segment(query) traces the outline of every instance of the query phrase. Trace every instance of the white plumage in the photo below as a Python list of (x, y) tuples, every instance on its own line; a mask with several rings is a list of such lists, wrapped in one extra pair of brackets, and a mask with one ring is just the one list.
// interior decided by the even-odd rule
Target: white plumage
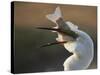
[[(77, 34), (78, 34), (78, 38), (75, 40), (69, 36), (68, 35), (64, 35), (58, 32), (57, 31), (58, 36), (59, 37), (55, 39), (58, 41), (66, 41), (66, 40), (69, 42), (65, 43), (64, 44), (65, 49), (74, 54), (67, 59), (65, 61), (63, 65), (64, 66), (64, 70), (80, 70), (88, 68), (88, 67), (93, 59), (94, 49), (93, 42), (89, 35), (86, 33), (80, 30), (79, 30), (77, 25), (75, 25), (69, 21), (67, 21), (65, 26), (64, 27), (65, 31), (68, 26), (70, 29), (71, 30)], [(56, 29), (60, 27), (56, 22), (58, 19), (62, 17), (62, 15), (59, 7), (57, 7), (55, 11), (53, 11), (55, 12), (46, 16), (49, 20), (55, 23), (56, 23), (57, 26), (55, 27)]]

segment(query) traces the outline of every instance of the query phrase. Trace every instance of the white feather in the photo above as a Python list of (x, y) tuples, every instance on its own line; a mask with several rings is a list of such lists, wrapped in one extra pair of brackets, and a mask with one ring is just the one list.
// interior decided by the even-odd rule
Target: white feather
[(94, 54), (93, 56), (94, 52), (94, 48), (92, 39), (89, 37), (89, 35), (82, 31), (78, 30), (77, 31), (77, 32), (79, 36), (79, 38), (75, 41), (71, 41), (65, 44), (64, 45), (65, 49), (69, 50), (68, 51), (73, 53), (74, 54), (67, 59), (65, 61), (63, 65), (64, 66), (64, 70), (78, 70), (87, 69), (91, 62), (92, 62), (93, 58)]
[[(65, 61), (63, 65), (64, 66), (64, 70), (79, 70), (88, 68), (88, 67), (92, 61), (93, 60), (94, 48), (93, 42), (89, 35), (86, 33), (80, 30), (79, 30), (77, 25), (75, 25), (69, 21), (67, 21), (65, 25), (69, 25), (64, 27), (65, 28), (69, 27), (72, 31), (73, 31), (78, 34), (79, 38), (78, 36), (77, 40), (70, 40), (70, 36), (69, 38), (66, 33), (66, 35), (60, 34), (62, 33), (57, 32), (58, 36), (59, 37), (55, 39), (58, 41), (65, 41), (67, 40), (68, 42), (64, 44), (65, 49), (68, 50), (68, 51), (73, 53), (74, 54), (67, 59)], [(51, 21), (55, 23), (56, 23), (56, 20), (60, 18), (61, 16), (62, 18), (61, 12), (59, 7), (58, 6), (53, 14), (50, 14), (46, 16), (50, 21)], [(58, 26), (54, 27), (57, 28), (58, 28)], [(65, 30), (67, 30), (66, 28)]]
[(61, 13), (61, 12), (59, 7), (57, 7), (54, 13), (46, 15), (47, 18), (51, 21), (55, 23), (56, 23), (56, 20), (60, 18), (62, 16)]
[(78, 29), (78, 26), (69, 21), (66, 21), (66, 23), (70, 28), (73, 32), (74, 31)]

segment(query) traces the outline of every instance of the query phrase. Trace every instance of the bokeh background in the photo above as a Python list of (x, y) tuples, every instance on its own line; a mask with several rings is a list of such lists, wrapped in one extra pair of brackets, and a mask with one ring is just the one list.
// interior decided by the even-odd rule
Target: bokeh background
[(67, 57), (68, 58), (71, 55), (63, 46), (59, 45), (49, 46), (51, 47), (40, 48), (41, 45), (46, 43), (55, 41), (55, 39), (57, 36), (57, 34), (47, 31), (36, 29), (36, 27), (40, 26), (47, 27), (51, 27), (55, 26), (55, 24), (48, 20), (45, 16), (50, 13), (54, 12), (55, 8), (58, 6), (60, 6), (63, 16), (64, 20), (66, 21), (70, 21), (79, 26), (79, 30), (80, 29), (86, 32), (90, 35), (93, 40), (94, 44), (94, 57), (93, 61), (89, 67), (88, 69), (96, 69), (97, 67), (97, 7), (95, 6), (84, 6), (76, 5), (52, 4), (43, 3), (19, 2), (14, 2), (14, 17), (15, 41), (15, 61), (14, 63), (15, 73), (19, 73), (36, 72), (40, 72), (57, 71), (63, 71), (63, 63)]

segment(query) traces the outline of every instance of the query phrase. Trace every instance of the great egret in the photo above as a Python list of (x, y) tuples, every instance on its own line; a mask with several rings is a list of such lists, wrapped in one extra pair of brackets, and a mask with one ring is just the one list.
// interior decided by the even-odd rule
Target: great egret
[(89, 35), (83, 31), (78, 29), (78, 27), (79, 26), (75, 25), (69, 21), (65, 22), (62, 17), (62, 15), (59, 7), (57, 7), (55, 11), (53, 11), (55, 12), (46, 16), (47, 18), (48, 19), (56, 24), (56, 27), (51, 28), (39, 27), (37, 28), (40, 29), (50, 30), (57, 33), (58, 34), (58, 38), (56, 38), (57, 42), (51, 43), (49, 43), (45, 45), (43, 45), (43, 47), (52, 45), (57, 44), (58, 44), (62, 43), (66, 50), (67, 50), (72, 53), (73, 53), (73, 55), (67, 58), (64, 63), (63, 66), (64, 66), (64, 70), (80, 70), (88, 68), (88, 67), (92, 61), (93, 60), (94, 52), (94, 47), (93, 42)]

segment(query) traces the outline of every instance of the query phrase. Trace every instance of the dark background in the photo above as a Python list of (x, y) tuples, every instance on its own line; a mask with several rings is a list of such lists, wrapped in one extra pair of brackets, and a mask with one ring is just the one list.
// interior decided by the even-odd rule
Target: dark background
[(14, 17), (15, 41), (15, 61), (14, 65), (15, 69), (15, 73), (33, 72), (40, 72), (57, 71), (63, 71), (63, 63), (67, 57), (71, 55), (63, 46), (59, 45), (49, 46), (51, 47), (40, 48), (41, 45), (46, 43), (55, 41), (55, 39), (57, 36), (58, 35), (49, 31), (45, 31), (36, 29), (35, 27), (41, 26), (46, 27), (52, 27), (56, 25), (47, 19), (45, 16), (50, 13), (54, 12), (55, 8), (58, 6), (60, 6), (63, 16), (64, 20), (68, 20), (79, 26), (79, 29), (81, 29), (89, 34), (93, 40), (95, 49), (94, 50), (94, 57), (93, 61), (89, 67), (89, 69), (93, 69), (97, 68), (97, 7), (95, 6), (85, 6), (73, 5), (49, 4), (37, 3), (19, 2), (14, 2)]

